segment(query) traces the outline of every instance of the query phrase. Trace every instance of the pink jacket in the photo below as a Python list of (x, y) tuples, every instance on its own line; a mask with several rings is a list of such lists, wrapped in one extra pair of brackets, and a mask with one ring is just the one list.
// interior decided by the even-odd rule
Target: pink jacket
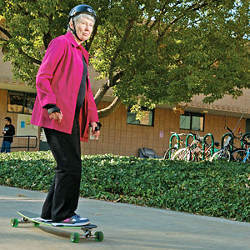
[[(73, 123), (78, 93), (82, 77), (83, 69), (82, 56), (83, 54), (88, 65), (89, 54), (82, 46), (77, 44), (71, 32), (67, 32), (67, 33), (52, 40), (49, 45), (41, 65), (37, 74), (36, 81), (37, 95), (32, 114), (31, 123), (38, 126), (53, 129), (70, 134), (72, 131)], [(98, 120), (97, 108), (93, 96), (88, 75), (86, 86), (85, 107), (81, 108), (79, 119), (81, 132), (81, 140), (86, 141), (88, 140), (88, 127), (89, 122), (97, 122)], [(56, 104), (60, 109), (63, 115), (61, 123), (49, 119), (47, 109), (43, 108), (46, 104)]]

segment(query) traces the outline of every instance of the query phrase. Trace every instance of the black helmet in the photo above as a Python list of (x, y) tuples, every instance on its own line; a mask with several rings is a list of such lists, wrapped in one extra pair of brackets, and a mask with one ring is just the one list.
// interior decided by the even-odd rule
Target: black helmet
[(84, 4), (83, 4), (75, 6), (70, 12), (69, 15), (69, 20), (74, 17), (78, 15), (83, 13), (88, 14), (94, 17), (95, 20), (96, 18), (96, 13), (92, 7), (88, 5)]

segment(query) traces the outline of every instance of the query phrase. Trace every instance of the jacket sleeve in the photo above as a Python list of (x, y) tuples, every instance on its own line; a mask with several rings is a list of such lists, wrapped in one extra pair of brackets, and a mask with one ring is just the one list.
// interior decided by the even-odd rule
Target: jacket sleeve
[(88, 110), (89, 118), (89, 122), (97, 122), (99, 121), (97, 109), (95, 101), (93, 95), (90, 83), (89, 81), (88, 99)]
[(56, 104), (56, 97), (51, 87), (51, 82), (53, 78), (56, 69), (65, 52), (66, 46), (66, 41), (61, 38), (55, 38), (55, 39), (51, 41), (46, 52), (41, 65), (38, 71), (36, 79), (36, 83), (37, 93), (38, 99), (42, 107), (46, 106), (48, 104)]

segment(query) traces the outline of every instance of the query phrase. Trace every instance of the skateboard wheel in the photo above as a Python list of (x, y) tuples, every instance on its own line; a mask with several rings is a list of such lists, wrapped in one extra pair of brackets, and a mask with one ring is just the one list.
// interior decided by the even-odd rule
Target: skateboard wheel
[(71, 233), (70, 237), (70, 241), (74, 243), (79, 243), (80, 238), (80, 234), (75, 232), (76, 233)]
[(34, 227), (39, 227), (40, 224), (36, 222), (33, 223)]
[(13, 218), (12, 220), (11, 218), (11, 223), (12, 227), (17, 227), (19, 223), (18, 219), (17, 218)]
[(95, 235), (94, 233), (96, 241), (101, 241), (99, 242), (103, 241), (104, 237), (104, 236), (103, 232), (99, 231), (97, 231), (96, 233), (95, 231)]
[(24, 222), (29, 222), (29, 220), (27, 218), (23, 217), (22, 220)]

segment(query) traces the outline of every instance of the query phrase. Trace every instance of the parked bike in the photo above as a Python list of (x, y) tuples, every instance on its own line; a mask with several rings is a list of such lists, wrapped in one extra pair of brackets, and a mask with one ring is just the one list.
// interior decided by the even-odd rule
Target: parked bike
[(246, 134), (242, 136), (240, 140), (242, 145), (241, 148), (238, 148), (232, 151), (231, 154), (231, 160), (235, 162), (237, 162), (250, 163), (250, 134), (246, 133)]

